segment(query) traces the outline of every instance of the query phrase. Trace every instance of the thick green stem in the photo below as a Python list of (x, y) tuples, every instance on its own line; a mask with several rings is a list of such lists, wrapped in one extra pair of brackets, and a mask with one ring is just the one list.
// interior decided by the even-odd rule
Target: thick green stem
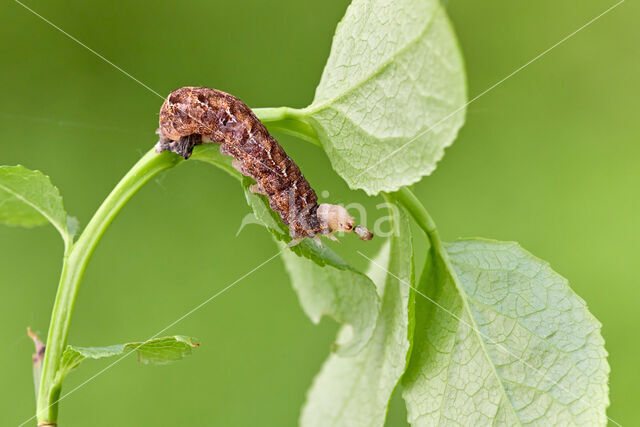
[(58, 374), (61, 359), (65, 348), (73, 310), (80, 284), (88, 262), (97, 244), (109, 225), (130, 198), (153, 176), (180, 163), (182, 158), (171, 152), (156, 154), (152, 149), (136, 163), (133, 167), (122, 179), (101, 205), (77, 241), (65, 250), (64, 261), (59, 285), (51, 317), (48, 334), (37, 403), (37, 416), (39, 424), (53, 423), (57, 422), (58, 404), (61, 388), (61, 379)]
[(271, 131), (279, 131), (296, 137), (321, 147), (321, 144), (315, 131), (301, 111), (290, 107), (281, 107), (277, 108), (257, 108), (253, 110), (257, 117), (266, 124)]

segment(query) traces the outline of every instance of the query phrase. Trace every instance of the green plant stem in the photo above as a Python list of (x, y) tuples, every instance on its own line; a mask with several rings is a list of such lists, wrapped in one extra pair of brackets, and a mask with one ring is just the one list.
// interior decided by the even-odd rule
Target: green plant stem
[(424, 206), (408, 187), (403, 187), (396, 192), (390, 194), (390, 196), (402, 205), (406, 209), (426, 235), (433, 250), (441, 256), (446, 255), (446, 251), (444, 251), (442, 241), (437, 230), (436, 224)]
[(37, 414), (38, 422), (55, 423), (57, 419), (58, 403), (62, 384), (58, 374), (60, 363), (66, 344), (73, 310), (80, 284), (90, 257), (103, 234), (113, 220), (126, 203), (147, 181), (160, 172), (175, 166), (183, 160), (180, 156), (170, 152), (158, 154), (151, 150), (141, 158), (116, 186), (98, 209), (77, 241), (65, 250), (63, 266), (59, 285), (50, 321), (37, 403)]
[[(62, 271), (50, 321), (39, 387), (37, 394), (37, 418), (39, 423), (55, 423), (58, 415), (58, 401), (61, 393), (62, 381), (58, 373), (61, 361), (66, 345), (73, 310), (81, 281), (90, 258), (101, 237), (115, 217), (127, 202), (147, 181), (160, 172), (175, 166), (184, 160), (179, 156), (169, 152), (158, 154), (151, 150), (141, 158), (116, 186), (97, 211), (75, 244), (66, 239)], [(289, 107), (255, 109), (254, 111), (261, 120), (269, 124), (270, 129), (292, 135), (319, 146), (321, 145), (316, 133), (300, 111)], [(194, 158), (198, 157), (199, 150), (195, 150)]]
[(408, 187), (403, 187), (396, 192), (390, 194), (390, 196), (401, 204), (410, 214), (414, 219), (418, 225), (425, 233), (433, 243), (437, 242), (441, 243), (435, 223), (425, 208), (413, 193)]
[(299, 138), (320, 147), (322, 146), (315, 131), (307, 120), (305, 115), (300, 110), (288, 107), (280, 107), (276, 108), (257, 108), (252, 110), (260, 120), (267, 124), (270, 130), (275, 131), (279, 131)]
[(416, 222), (419, 227), (423, 230), (431, 246), (433, 253), (441, 259), (445, 266), (450, 277), (457, 283), (458, 279), (455, 276), (455, 272), (443, 243), (437, 230), (436, 224), (423, 205), (410, 189), (403, 187), (396, 192), (390, 194), (390, 196), (400, 203), (406, 209)]

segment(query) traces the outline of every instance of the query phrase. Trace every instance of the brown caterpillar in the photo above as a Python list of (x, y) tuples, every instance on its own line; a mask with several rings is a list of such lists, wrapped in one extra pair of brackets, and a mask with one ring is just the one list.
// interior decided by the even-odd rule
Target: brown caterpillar
[(374, 234), (362, 225), (354, 225), (354, 220), (343, 206), (317, 203), (317, 195), (299, 169), (248, 106), (232, 95), (213, 89), (202, 87), (183, 87), (172, 92), (162, 105), (159, 116), (159, 131), (160, 139), (155, 149), (159, 153), (168, 149), (188, 159), (194, 146), (206, 142), (220, 143), (220, 153), (234, 157), (232, 164), (235, 169), (256, 181), (251, 187), (252, 192), (266, 195), (272, 210), (278, 213), (284, 223), (289, 226), (291, 236), (296, 243), (307, 237), (318, 239), (323, 235), (336, 240), (332, 233), (338, 231), (355, 232), (361, 240), (370, 240)]

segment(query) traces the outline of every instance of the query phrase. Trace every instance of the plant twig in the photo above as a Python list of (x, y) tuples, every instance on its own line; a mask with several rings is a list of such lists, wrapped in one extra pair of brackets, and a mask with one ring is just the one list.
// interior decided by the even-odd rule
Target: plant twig
[(152, 150), (143, 156), (121, 180), (98, 209), (77, 241), (65, 250), (63, 266), (57, 293), (51, 317), (42, 366), (42, 373), (38, 392), (37, 407), (37, 417), (39, 426), (56, 424), (58, 411), (58, 401), (62, 386), (58, 371), (67, 340), (73, 309), (84, 272), (91, 256), (100, 239), (115, 217), (133, 195), (148, 181), (155, 175), (180, 163), (183, 159), (175, 154), (167, 152), (159, 155)]

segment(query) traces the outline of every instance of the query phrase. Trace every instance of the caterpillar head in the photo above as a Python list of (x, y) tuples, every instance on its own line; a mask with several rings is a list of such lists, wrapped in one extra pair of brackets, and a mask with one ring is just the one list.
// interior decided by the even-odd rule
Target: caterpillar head
[(326, 234), (330, 236), (336, 231), (353, 232), (362, 240), (371, 240), (373, 237), (373, 233), (365, 227), (360, 225), (355, 225), (353, 217), (351, 217), (346, 209), (342, 206), (329, 204), (319, 204), (317, 212), (317, 216), (323, 229), (326, 230)]

